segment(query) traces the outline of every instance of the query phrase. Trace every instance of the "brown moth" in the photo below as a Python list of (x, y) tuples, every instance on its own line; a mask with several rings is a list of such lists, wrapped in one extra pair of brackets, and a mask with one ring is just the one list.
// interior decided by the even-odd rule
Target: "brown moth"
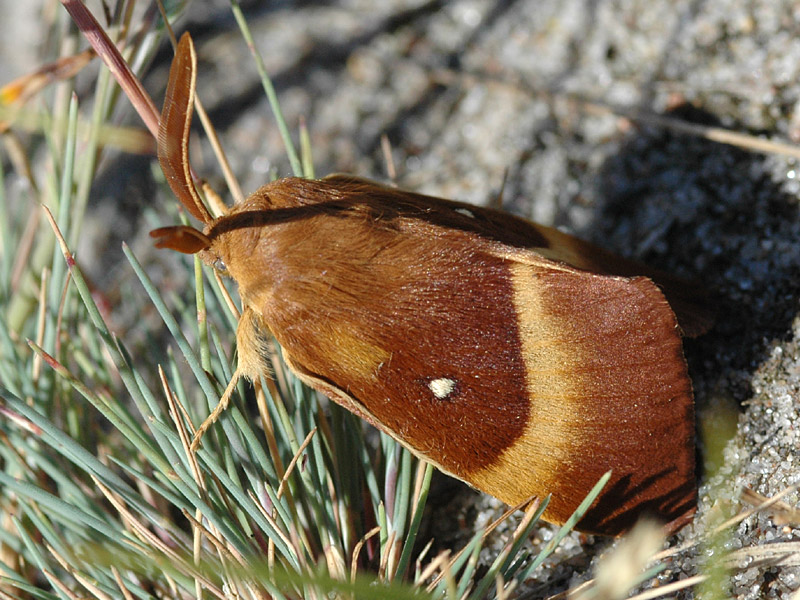
[(190, 37), (183, 35), (173, 64), (160, 125), (159, 160), (173, 191), (188, 210), (205, 225), (203, 231), (181, 225), (153, 231), (158, 246), (198, 254), (208, 264), (224, 270), (237, 282), (244, 309), (237, 331), (238, 373), (252, 379), (266, 374), (262, 343), (271, 333), (283, 348), (287, 364), (304, 382), (390, 435), (434, 466), (510, 504), (552, 493), (544, 518), (562, 524), (606, 471), (613, 471), (610, 482), (577, 527), (583, 531), (615, 535), (630, 527), (638, 516), (648, 513), (668, 523), (692, 514), (696, 499), (693, 395), (682, 348), (681, 330), (694, 336), (709, 325), (700, 292), (680, 282), (557, 231), (497, 211), (398, 190), (349, 176), (336, 175), (315, 181), (289, 177), (266, 185), (215, 220), (198, 197), (189, 171), (188, 136), (193, 104), (196, 62)]

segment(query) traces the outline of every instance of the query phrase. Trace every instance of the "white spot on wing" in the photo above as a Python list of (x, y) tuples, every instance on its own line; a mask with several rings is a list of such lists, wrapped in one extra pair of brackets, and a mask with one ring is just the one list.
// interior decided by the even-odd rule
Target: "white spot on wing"
[(428, 387), (437, 399), (443, 399), (452, 393), (456, 385), (456, 381), (448, 378), (437, 378), (439, 379), (434, 379), (429, 382)]
[(475, 217), (474, 213), (470, 210), (465, 208), (456, 208), (455, 211), (461, 214), (471, 218), (475, 218)]

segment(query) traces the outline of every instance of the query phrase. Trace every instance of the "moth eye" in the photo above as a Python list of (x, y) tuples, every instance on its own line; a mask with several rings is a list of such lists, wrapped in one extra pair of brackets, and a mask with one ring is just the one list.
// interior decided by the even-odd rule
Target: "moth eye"
[(222, 275), (228, 275), (228, 271), (227, 266), (224, 261), (220, 258), (216, 258), (212, 264), (212, 267)]

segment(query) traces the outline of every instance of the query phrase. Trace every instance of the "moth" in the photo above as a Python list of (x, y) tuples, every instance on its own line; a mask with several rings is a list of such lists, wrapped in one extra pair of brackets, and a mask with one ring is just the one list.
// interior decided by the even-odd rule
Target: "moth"
[(335, 175), (316, 181), (290, 177), (267, 184), (221, 217), (213, 218), (195, 190), (189, 169), (188, 142), (194, 95), (196, 60), (190, 37), (183, 35), (173, 63), (160, 124), (158, 157), (171, 188), (188, 211), (205, 225), (202, 231), (185, 225), (154, 230), (157, 246), (200, 255), (203, 261), (231, 276), (237, 282), (244, 309), (237, 329), (238, 374), (253, 379), (265, 374), (264, 341), (271, 335), (282, 345), (287, 365), (304, 382), (388, 434), (438, 468), (510, 504), (552, 494), (544, 519), (563, 524), (606, 470), (613, 477), (577, 528), (610, 536), (623, 532), (645, 513), (667, 522), (688, 518), (696, 502), (693, 393), (682, 348), (682, 333), (695, 336), (710, 324), (698, 289), (560, 232), (494, 210), (403, 191), (351, 176)]

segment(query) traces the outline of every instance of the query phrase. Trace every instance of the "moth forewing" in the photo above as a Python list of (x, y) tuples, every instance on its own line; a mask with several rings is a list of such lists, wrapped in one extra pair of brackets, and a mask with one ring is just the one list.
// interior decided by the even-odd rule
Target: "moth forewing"
[[(606, 470), (613, 469), (611, 484), (579, 526), (588, 531), (619, 533), (646, 511), (670, 522), (690, 510), (694, 503), (693, 402), (676, 318), (661, 292), (647, 277), (627, 278), (590, 273), (462, 231), (425, 221), (426, 212), (389, 210), (363, 181), (351, 189), (339, 181), (334, 196), (346, 206), (364, 205), (383, 218), (379, 224), (364, 219), (361, 211), (342, 209), (333, 216), (320, 213), (316, 204), (305, 204), (290, 220), (262, 231), (265, 265), (280, 263), (278, 278), (240, 278), (242, 292), (287, 352), (289, 364), (305, 381), (396, 438), (438, 467), (514, 505), (531, 496), (554, 493), (545, 518), (562, 523)], [(285, 195), (303, 197), (314, 190), (323, 198), (330, 183), (286, 179), (262, 188), (257, 195), (277, 199)], [(227, 254), (223, 259), (234, 264), (245, 257)], [(267, 238), (277, 235), (282, 240), (276, 245)], [(295, 250), (288, 258), (285, 245)], [(220, 241), (220, 249), (234, 246)]]

